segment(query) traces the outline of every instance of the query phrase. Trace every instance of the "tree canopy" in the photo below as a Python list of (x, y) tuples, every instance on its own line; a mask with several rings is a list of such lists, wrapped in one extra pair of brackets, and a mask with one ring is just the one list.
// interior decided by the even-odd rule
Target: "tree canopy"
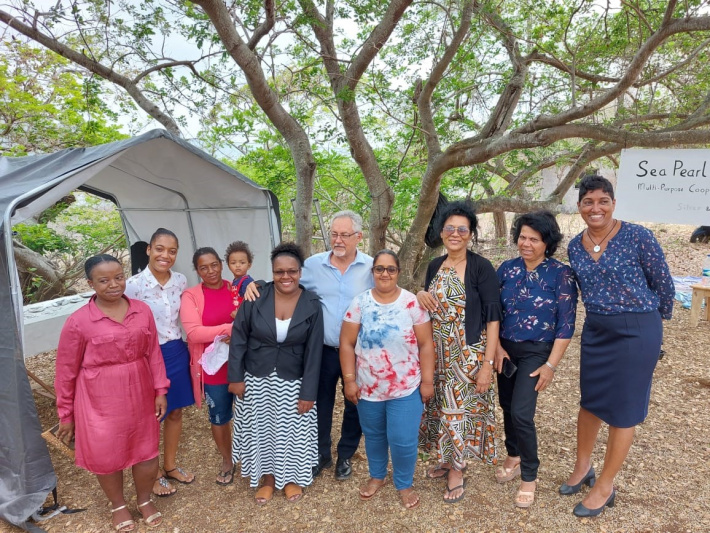
[[(23, 0), (10, 0), (0, 11), (0, 22), (12, 31), (63, 56), (79, 67), (118, 86), (141, 110), (175, 133), (199, 138), (200, 142), (239, 164), (259, 169), (277, 188), (286, 181), (295, 193), (295, 238), (308, 252), (314, 227), (310, 214), (314, 195), (331, 209), (353, 206), (368, 216), (371, 251), (393, 242), (399, 246), (406, 284), (424, 249), (424, 235), (441, 189), (456, 195), (472, 195), (480, 212), (525, 211), (538, 207), (555, 208), (585, 168), (602, 157), (616, 163), (615, 155), (624, 147), (702, 146), (710, 142), (709, 74), (710, 19), (707, 2), (622, 1), (616, 4), (583, 0), (455, 1), (414, 3), (410, 0), (306, 0), (186, 1), (144, 0), (137, 2), (58, 1), (42, 12)], [(547, 198), (535, 194), (531, 185), (541, 170), (554, 166), (565, 170), (561, 182)]]

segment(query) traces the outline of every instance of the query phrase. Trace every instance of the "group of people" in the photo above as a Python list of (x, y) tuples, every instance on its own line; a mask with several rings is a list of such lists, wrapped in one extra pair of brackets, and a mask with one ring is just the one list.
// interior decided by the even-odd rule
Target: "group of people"
[[(386, 484), (389, 459), (392, 464), (392, 481), (405, 508), (414, 509), (421, 503), (412, 483), (419, 449), (436, 458), (426, 477), (444, 481), (443, 502), (455, 503), (466, 497), (466, 464), (473, 459), (496, 466), (495, 481), (504, 483), (521, 478), (513, 503), (522, 509), (534, 504), (539, 464), (535, 415), (538, 394), (549, 386), (574, 333), (579, 288), (586, 311), (581, 343), (577, 453), (573, 471), (559, 489), (560, 495), (578, 494), (585, 484), (591, 489), (572, 511), (579, 517), (596, 516), (615, 503), (614, 480), (633, 442), (634, 428), (647, 416), (653, 372), (660, 353), (663, 319), (671, 319), (674, 286), (660, 246), (649, 229), (614, 219), (615, 198), (611, 183), (599, 176), (586, 176), (580, 183), (578, 209), (587, 227), (568, 244), (569, 267), (553, 257), (563, 237), (553, 214), (543, 211), (517, 216), (512, 230), (520, 256), (495, 267), (468, 247), (477, 234), (477, 218), (471, 202), (452, 202), (443, 209), (436, 223), (447, 253), (427, 266), (424, 290), (414, 294), (398, 286), (400, 266), (396, 253), (385, 249), (371, 257), (357, 249), (362, 237), (362, 218), (351, 210), (334, 214), (330, 230), (331, 250), (305, 258), (296, 244), (282, 243), (271, 252), (272, 282), (255, 281), (247, 274), (253, 258), (246, 243), (235, 242), (224, 256), (235, 280), (222, 280), (222, 260), (213, 248), (199, 248), (192, 259), (202, 283), (188, 290), (185, 277), (171, 270), (179, 247), (176, 236), (161, 228), (150, 239), (148, 269), (126, 281), (119, 260), (102, 254), (86, 261), (86, 276), (96, 295), (66, 322), (58, 347), (56, 379), (61, 438), (76, 437), (76, 464), (94, 473), (112, 505), (112, 525), (120, 532), (137, 527), (124, 501), (122, 469), (132, 467), (139, 513), (150, 528), (163, 521), (150, 497), (174, 494), (173, 482), (192, 483), (195, 476), (176, 464), (183, 408), (205, 398), (214, 439), (222, 460), (215, 483), (232, 484), (237, 466), (256, 490), (256, 503), (265, 504), (281, 489), (289, 502), (301, 499), (304, 488), (333, 463), (331, 432), (338, 383), (342, 383), (345, 404), (334, 476), (342, 481), (352, 477), (351, 459), (364, 433), (370, 478), (359, 488), (360, 499), (369, 500)], [(597, 479), (591, 457), (602, 421), (610, 426), (604, 465)], [(497, 397), (503, 412), (506, 458), (499, 462), (496, 443), (494, 370), (497, 374)], [(163, 420), (163, 468), (159, 468), (159, 430)]]

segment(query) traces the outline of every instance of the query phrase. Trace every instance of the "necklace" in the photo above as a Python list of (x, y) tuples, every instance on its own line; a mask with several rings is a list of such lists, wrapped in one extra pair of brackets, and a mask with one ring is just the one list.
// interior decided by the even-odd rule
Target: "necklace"
[(614, 223), (612, 227), (608, 233), (605, 236), (598, 244), (593, 241), (595, 240), (592, 239), (588, 229), (587, 230), (587, 236), (590, 241), (594, 244), (593, 251), (596, 253), (600, 252), (601, 248), (601, 244), (607, 239), (610, 234), (615, 228), (617, 223), (617, 219), (614, 219)]
[(464, 257), (455, 263), (453, 264), (452, 265), (447, 257), (447, 261), (449, 261), (448, 269), (455, 269), (455, 267), (466, 259), (466, 258), (465, 254)]

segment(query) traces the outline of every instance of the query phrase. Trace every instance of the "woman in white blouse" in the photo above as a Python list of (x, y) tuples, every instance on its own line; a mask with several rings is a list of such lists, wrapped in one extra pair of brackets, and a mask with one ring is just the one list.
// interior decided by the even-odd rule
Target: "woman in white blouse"
[(163, 469), (153, 487), (153, 493), (160, 497), (170, 496), (177, 491), (168, 480), (169, 479), (185, 484), (193, 483), (195, 475), (176, 465), (177, 450), (182, 428), (182, 408), (200, 402), (199, 385), (195, 391), (190, 374), (189, 355), (179, 323), (180, 296), (187, 287), (187, 280), (183, 274), (171, 271), (178, 253), (178, 240), (175, 233), (160, 227), (151, 237), (147, 250), (149, 261), (147, 268), (127, 281), (125, 294), (130, 298), (138, 299), (149, 305), (154, 316), (167, 375), (170, 381), (170, 387), (167, 394), (168, 403), (163, 436), (164, 450)]

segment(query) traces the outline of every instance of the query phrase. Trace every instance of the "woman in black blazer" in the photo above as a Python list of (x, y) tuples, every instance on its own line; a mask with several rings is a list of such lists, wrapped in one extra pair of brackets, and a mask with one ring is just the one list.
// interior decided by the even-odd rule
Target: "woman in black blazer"
[(294, 502), (302, 497), (302, 487), (312, 483), (312, 468), (318, 464), (316, 409), (314, 405), (317, 392), (323, 341), (323, 322), (321, 305), (317, 295), (303, 288), (299, 283), (304, 259), (301, 251), (295, 244), (285, 243), (276, 247), (271, 254), (273, 281), (265, 284), (260, 298), (253, 302), (243, 301), (234, 322), (231, 339), (228, 370), (229, 390), (236, 396), (233, 443), (233, 460), (241, 462), (241, 476), (250, 478), (252, 488), (262, 484), (256, 495), (257, 503), (264, 504), (271, 500), (275, 489), (283, 489), (288, 500)]

